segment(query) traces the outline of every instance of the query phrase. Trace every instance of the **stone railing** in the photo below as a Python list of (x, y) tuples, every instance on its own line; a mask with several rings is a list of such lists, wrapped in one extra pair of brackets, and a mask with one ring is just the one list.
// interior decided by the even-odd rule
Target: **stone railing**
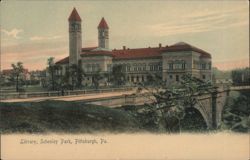
[(61, 96), (78, 95), (88, 94), (101, 93), (115, 92), (124, 91), (130, 91), (134, 89), (132, 88), (110, 88), (106, 89), (92, 89), (80, 90), (76, 90), (70, 91), (72, 90), (68, 90), (61, 92), (63, 91), (58, 91), (40, 92), (27, 92), (9, 93), (0, 93), (0, 100), (11, 99), (26, 98), (43, 97), (48, 97)]

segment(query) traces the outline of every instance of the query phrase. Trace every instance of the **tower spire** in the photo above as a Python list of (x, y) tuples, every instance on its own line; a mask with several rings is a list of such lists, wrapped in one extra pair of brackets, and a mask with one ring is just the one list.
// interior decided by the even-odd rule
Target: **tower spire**
[(81, 21), (81, 19), (75, 7), (74, 8), (70, 15), (68, 19), (68, 21)]
[(98, 47), (101, 48), (105, 49), (109, 49), (109, 28), (106, 21), (105, 20), (103, 16), (102, 18), (97, 28), (98, 28)]
[(109, 29), (109, 28), (103, 16), (98, 26), (98, 29)]

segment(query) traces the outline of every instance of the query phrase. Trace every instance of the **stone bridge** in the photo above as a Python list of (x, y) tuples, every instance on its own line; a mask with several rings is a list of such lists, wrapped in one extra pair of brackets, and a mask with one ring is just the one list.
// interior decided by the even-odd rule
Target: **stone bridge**
[[(124, 105), (138, 105), (148, 103), (152, 103), (153, 97), (148, 94), (144, 92), (140, 94), (135, 94), (135, 90), (130, 90), (120, 91), (115, 93), (114, 91), (106, 93), (93, 94), (85, 95), (65, 96), (47, 97), (20, 99), (21, 98), (16, 99), (12, 99), (2, 100), (2, 102), (13, 102), (36, 101), (40, 101), (50, 99), (56, 100), (71, 101), (81, 101), (87, 103), (101, 105), (111, 107), (116, 107)], [(221, 123), (221, 118), (224, 105), (225, 107), (227, 97), (229, 96), (230, 91), (250, 91), (250, 86), (235, 86), (230, 88), (221, 86), (215, 92), (211, 93), (207, 93), (196, 97), (198, 101), (194, 107), (196, 109), (197, 109), (202, 116), (206, 124), (209, 129), (216, 129)]]
[[(223, 107), (225, 106), (228, 97), (230, 92), (231, 91), (250, 90), (250, 86), (242, 86), (240, 87), (230, 87), (232, 88), (224, 87), (218, 88), (216, 92), (211, 93), (207, 93), (197, 97), (198, 103), (195, 104), (194, 108), (198, 110), (202, 116), (206, 124), (209, 129), (215, 129), (221, 125)], [(146, 94), (141, 94), (137, 95), (123, 95), (119, 96), (100, 99), (93, 99), (85, 102), (89, 103), (106, 106), (115, 107), (123, 105), (136, 105), (153, 102), (152, 101), (152, 97), (146, 96), (144, 95)]]

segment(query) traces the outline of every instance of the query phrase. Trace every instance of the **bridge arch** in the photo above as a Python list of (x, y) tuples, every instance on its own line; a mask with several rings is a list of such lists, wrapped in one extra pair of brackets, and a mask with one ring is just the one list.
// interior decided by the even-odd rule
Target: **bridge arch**
[(185, 115), (181, 122), (181, 127), (183, 131), (206, 131), (204, 130), (208, 129), (207, 125), (204, 118), (198, 109), (197, 109), (193, 107), (187, 107), (189, 108), (185, 108)]
[(201, 115), (206, 124), (207, 128), (211, 128), (212, 127), (210, 114), (206, 110), (202, 105), (201, 103), (197, 104), (196, 104), (192, 107), (189, 108), (193, 108), (197, 110)]

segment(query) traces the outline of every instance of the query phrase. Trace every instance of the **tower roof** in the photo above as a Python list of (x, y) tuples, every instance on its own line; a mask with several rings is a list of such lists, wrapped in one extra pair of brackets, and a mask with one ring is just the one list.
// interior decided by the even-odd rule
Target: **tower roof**
[(71, 14), (68, 19), (70, 21), (81, 21), (81, 19), (76, 9), (74, 8), (72, 12), (71, 13)]
[(109, 29), (109, 28), (103, 16), (98, 26), (98, 29), (102, 28), (103, 29)]

